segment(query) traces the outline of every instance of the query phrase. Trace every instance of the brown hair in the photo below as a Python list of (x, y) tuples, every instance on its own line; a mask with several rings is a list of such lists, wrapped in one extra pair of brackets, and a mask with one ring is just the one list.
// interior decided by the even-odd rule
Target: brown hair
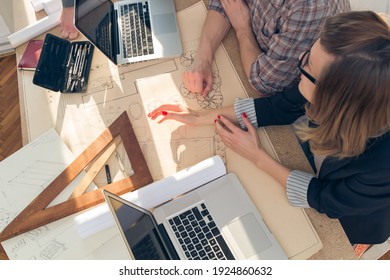
[(381, 135), (390, 130), (390, 43), (389, 26), (376, 13), (369, 11), (343, 13), (327, 19), (320, 35), (320, 43), (327, 53), (332, 55), (336, 58), (322, 73), (316, 86), (313, 104), (306, 105), (306, 112), (309, 119), (318, 126), (312, 128), (297, 126), (297, 134), (303, 139), (309, 141), (311, 149), (315, 154), (331, 156), (341, 158), (357, 156), (364, 152), (368, 140)]

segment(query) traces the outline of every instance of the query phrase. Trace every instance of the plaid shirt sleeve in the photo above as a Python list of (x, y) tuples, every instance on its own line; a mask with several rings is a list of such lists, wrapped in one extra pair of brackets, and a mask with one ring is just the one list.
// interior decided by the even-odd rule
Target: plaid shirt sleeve
[(226, 15), (222, 6), (220, 2), (220, 0), (211, 0), (207, 1), (209, 2), (208, 6), (209, 10), (213, 10), (218, 12), (222, 14), (224, 17), (228, 19), (227, 15)]
[(290, 86), (298, 76), (298, 72), (296, 68), (298, 61), (299, 54), (307, 50), (316, 40), (322, 25), (325, 20), (328, 13), (328, 9), (326, 5), (318, 5), (314, 7), (307, 5), (297, 5), (280, 19), (280, 29), (278, 33), (272, 34), (268, 42), (268, 50), (260, 54), (251, 67), (249, 82), (259, 91), (265, 94), (281, 91)]

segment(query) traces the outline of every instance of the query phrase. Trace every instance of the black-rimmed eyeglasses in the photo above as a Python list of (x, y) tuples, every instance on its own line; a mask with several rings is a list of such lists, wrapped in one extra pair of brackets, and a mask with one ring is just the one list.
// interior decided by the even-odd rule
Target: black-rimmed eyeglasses
[(305, 52), (304, 53), (301, 57), (299, 61), (298, 66), (297, 66), (301, 73), (314, 84), (318, 83), (317, 82), (317, 80), (305, 70), (303, 68), (308, 64), (309, 58), (310, 50), (309, 50)]

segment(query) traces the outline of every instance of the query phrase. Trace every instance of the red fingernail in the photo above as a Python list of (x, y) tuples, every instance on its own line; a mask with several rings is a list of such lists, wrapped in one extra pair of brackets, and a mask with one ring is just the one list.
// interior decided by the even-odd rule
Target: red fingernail
[(247, 118), (247, 116), (245, 112), (243, 112), (242, 115), (243, 118)]
[(220, 117), (222, 116), (218, 115), (218, 119), (222, 118)]
[(162, 115), (165, 116), (168, 114), (166, 111), (162, 111)]
[(217, 121), (217, 119), (215, 119), (214, 122), (215, 124)]

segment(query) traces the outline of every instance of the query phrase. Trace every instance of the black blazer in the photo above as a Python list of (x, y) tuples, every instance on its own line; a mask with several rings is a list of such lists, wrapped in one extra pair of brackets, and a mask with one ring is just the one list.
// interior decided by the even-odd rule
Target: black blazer
[[(309, 183), (307, 196), (309, 205), (313, 208), (331, 218), (338, 218), (351, 243), (376, 244), (385, 242), (390, 237), (390, 132), (376, 138), (370, 140), (364, 153), (356, 157), (341, 160), (327, 156), (322, 164), (318, 177), (313, 178)], [(308, 102), (300, 93), (297, 85), (288, 90), (267, 98), (259, 98), (254, 101), (259, 126), (292, 124), (295, 120), (305, 114), (304, 105)]]

